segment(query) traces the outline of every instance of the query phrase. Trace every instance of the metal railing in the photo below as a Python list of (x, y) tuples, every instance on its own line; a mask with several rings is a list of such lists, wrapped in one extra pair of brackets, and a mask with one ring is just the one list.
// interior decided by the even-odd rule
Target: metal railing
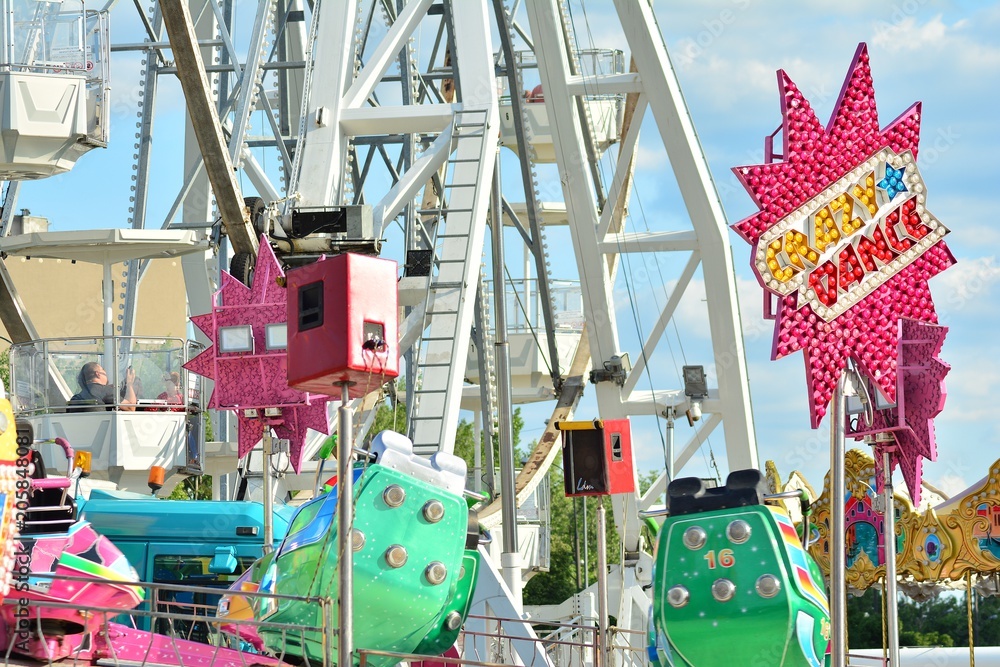
[[(517, 279), (506, 285), (505, 300), (507, 315), (507, 331), (513, 333), (525, 333), (534, 330), (540, 332), (544, 331), (541, 315), (541, 303), (539, 295), (537, 278)], [(553, 304), (553, 319), (555, 331), (564, 332), (579, 332), (583, 328), (584, 318), (582, 299), (582, 292), (579, 281), (569, 280), (551, 280), (549, 284), (549, 291)], [(492, 281), (485, 281), (486, 290), (483, 298), (492, 298), (493, 285)]]
[[(73, 397), (84, 390), (83, 366), (89, 362), (98, 362), (106, 372), (109, 386), (124, 382), (128, 368), (133, 370), (135, 378), (133, 382), (137, 403), (127, 407), (150, 411), (181, 411), (202, 405), (203, 381), (201, 377), (184, 369), (183, 365), (203, 350), (202, 344), (181, 338), (151, 337), (98, 336), (42, 339), (15, 344), (10, 349), (11, 386), (9, 392), (14, 409), (20, 415), (26, 416), (67, 411)], [(179, 403), (169, 398), (167, 384), (179, 381)], [(125, 395), (119, 390), (110, 408), (121, 409)], [(86, 407), (86, 401), (79, 404)]]
[(537, 638), (532, 639), (524, 636), (521, 632), (507, 633), (506, 626), (511, 625), (521, 628), (526, 621), (519, 619), (511, 619), (470, 615), (469, 620), (479, 620), (489, 629), (485, 632), (469, 631), (469, 621), (458, 643), (466, 647), (466, 660), (446, 663), (463, 665), (524, 664), (529, 667), (533, 664), (522, 655), (522, 662), (515, 662), (515, 644), (541, 644), (552, 665), (560, 667), (581, 667), (594, 664), (600, 647), (598, 627), (594, 626), (541, 620), (528, 620)]
[[(24, 649), (41, 637), (52, 636), (53, 618), (65, 616), (67, 612), (79, 612), (82, 618), (99, 618), (96, 628), (87, 636), (69, 633), (58, 643), (71, 642), (67, 655), (49, 656), (48, 664), (98, 661), (102, 664), (163, 664), (165, 656), (171, 665), (203, 667), (207, 662), (215, 667), (249, 667), (253, 665), (277, 665), (289, 658), (302, 665), (327, 667), (334, 665), (334, 601), (328, 598), (315, 598), (254, 592), (239, 593), (252, 604), (281, 600), (311, 603), (319, 606), (321, 625), (312, 626), (233, 618), (217, 615), (217, 604), (193, 602), (198, 599), (216, 600), (230, 591), (223, 588), (143, 582), (133, 585), (146, 591), (145, 601), (136, 608), (129, 610), (78, 603), (42, 601), (24, 598), (14, 588), (3, 602), (3, 618), (28, 619), (7, 628), (6, 647), (0, 649), (4, 665), (24, 665)], [(307, 654), (292, 656), (284, 650), (260, 651), (240, 636), (259, 635), (263, 631), (283, 638), (279, 645), (305, 645), (309, 637), (320, 637), (324, 648), (322, 660), (310, 659)], [(130, 583), (93, 577), (58, 576), (32, 572), (31, 581), (50, 579), (111, 586), (121, 589)], [(138, 630), (140, 626), (156, 629), (156, 634)]]

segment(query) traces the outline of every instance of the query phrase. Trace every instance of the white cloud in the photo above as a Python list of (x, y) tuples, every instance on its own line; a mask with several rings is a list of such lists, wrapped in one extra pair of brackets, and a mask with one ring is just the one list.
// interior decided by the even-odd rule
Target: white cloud
[(969, 486), (969, 482), (960, 476), (952, 474), (947, 474), (937, 479), (936, 483), (932, 481), (932, 484), (950, 497), (952, 497), (966, 490)]
[(668, 166), (668, 162), (666, 153), (661, 144), (657, 144), (649, 145), (640, 143), (636, 152), (635, 165), (637, 169), (661, 169)]
[(884, 49), (890, 53), (897, 54), (904, 52), (921, 51), (925, 49), (930, 45), (941, 45), (951, 34), (952, 30), (961, 27), (965, 22), (961, 21), (950, 27), (942, 21), (942, 16), (938, 15), (921, 25), (917, 21), (916, 16), (901, 16), (896, 22), (890, 22), (879, 20), (875, 22), (876, 32), (870, 42)]
[(1000, 276), (1000, 264), (994, 255), (982, 257), (965, 258), (937, 276), (930, 283), (938, 311), (943, 315), (969, 309), (976, 310), (980, 309), (983, 303), (991, 300), (995, 283)]

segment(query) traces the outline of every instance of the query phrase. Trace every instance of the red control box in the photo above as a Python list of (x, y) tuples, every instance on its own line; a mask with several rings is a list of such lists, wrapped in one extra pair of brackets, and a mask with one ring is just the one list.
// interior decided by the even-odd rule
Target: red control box
[(375, 390), (399, 374), (398, 330), (397, 266), (394, 261), (345, 252), (287, 272), (287, 369), (289, 386), (299, 390), (341, 397), (341, 383), (348, 382), (350, 398), (357, 398)]
[(566, 496), (600, 496), (635, 492), (636, 486), (631, 441), (630, 423), (628, 419), (611, 419), (588, 421), (558, 421), (555, 427), (562, 432), (562, 447), (564, 478), (564, 488)]

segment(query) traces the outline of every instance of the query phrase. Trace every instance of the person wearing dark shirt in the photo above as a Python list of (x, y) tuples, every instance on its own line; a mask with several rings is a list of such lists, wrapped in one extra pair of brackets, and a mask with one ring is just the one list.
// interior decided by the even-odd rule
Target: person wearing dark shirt
[[(78, 380), (82, 390), (70, 399), (67, 411), (74, 412), (112, 410), (116, 401), (116, 388), (113, 384), (109, 384), (107, 373), (98, 362), (88, 362), (81, 369)], [(135, 380), (135, 372), (130, 366), (126, 372), (125, 385), (121, 393), (120, 410), (134, 411), (137, 400), (133, 385)]]

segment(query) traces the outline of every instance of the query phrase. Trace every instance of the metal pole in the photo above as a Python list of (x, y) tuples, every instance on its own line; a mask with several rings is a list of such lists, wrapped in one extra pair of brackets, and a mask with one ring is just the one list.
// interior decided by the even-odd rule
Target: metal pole
[(675, 408), (671, 406), (666, 409), (666, 438), (665, 467), (668, 482), (674, 480), (674, 440)]
[(577, 591), (582, 590), (581, 566), (580, 559), (580, 550), (578, 508), (577, 498), (575, 496), (571, 498), (573, 505), (573, 520), (574, 542), (574, 558), (576, 569), (576, 581)]
[(273, 492), (271, 472), (271, 458), (273, 442), (270, 424), (265, 424), (264, 434), (262, 442), (263, 454), (262, 473), (263, 489), (264, 536), (263, 553), (268, 555), (274, 548), (273, 526)]
[(848, 371), (844, 371), (840, 378), (833, 399), (831, 414), (831, 463), (830, 478), (831, 482), (830, 535), (831, 581), (830, 601), (831, 605), (831, 665), (843, 666), (847, 664), (846, 626), (846, 590), (845, 583), (846, 561), (845, 499), (844, 476), (845, 459), (844, 444), (845, 401), (844, 397)]
[(890, 454), (887, 448), (882, 451), (882, 457), (884, 480), (883, 498), (884, 504), (884, 551), (886, 568), (884, 593), (886, 602), (887, 641), (891, 667), (898, 667), (900, 663), (897, 588), (895, 520), (892, 475), (890, 465)]
[(475, 442), (473, 468), (474, 475), (471, 489), (477, 493), (481, 493), (482, 489), (483, 464), (482, 457), (482, 412), (474, 412), (473, 428), (474, 442)]
[(499, 411), (502, 418), (498, 421), (499, 435), (501, 482), (502, 533), (503, 541), (501, 559), (503, 578), (512, 594), (514, 603), (519, 609), (521, 602), (521, 565), (517, 539), (516, 500), (512, 423), (509, 417), (512, 413), (511, 406), (510, 368), (506, 318), (502, 212), (500, 197), (500, 157), (497, 153), (491, 198), (492, 243), (496, 333), (495, 342)]
[(607, 563), (606, 512), (603, 502), (603, 498), (599, 497), (599, 502), (597, 512), (597, 568), (598, 604), (598, 632), (600, 645), (597, 655), (596, 667), (602, 667), (612, 664), (610, 657), (610, 643), (608, 639), (608, 594)]
[(589, 587), (589, 532), (588, 513), (587, 508), (589, 499), (585, 496), (582, 497), (583, 507), (583, 548), (584, 578), (584, 591)]
[(104, 313), (103, 332), (104, 336), (114, 336), (114, 330), (113, 302), (114, 288), (111, 261), (105, 260), (103, 267), (103, 286)]
[(338, 665), (348, 666), (353, 664), (353, 555), (352, 542), (353, 520), (353, 437), (352, 410), (349, 403), (348, 383), (341, 383), (341, 406), (338, 411), (339, 420), (338, 435), (338, 497), (337, 501), (338, 523), (338, 568), (340, 591), (340, 603), (338, 611), (339, 634), (338, 641)]

